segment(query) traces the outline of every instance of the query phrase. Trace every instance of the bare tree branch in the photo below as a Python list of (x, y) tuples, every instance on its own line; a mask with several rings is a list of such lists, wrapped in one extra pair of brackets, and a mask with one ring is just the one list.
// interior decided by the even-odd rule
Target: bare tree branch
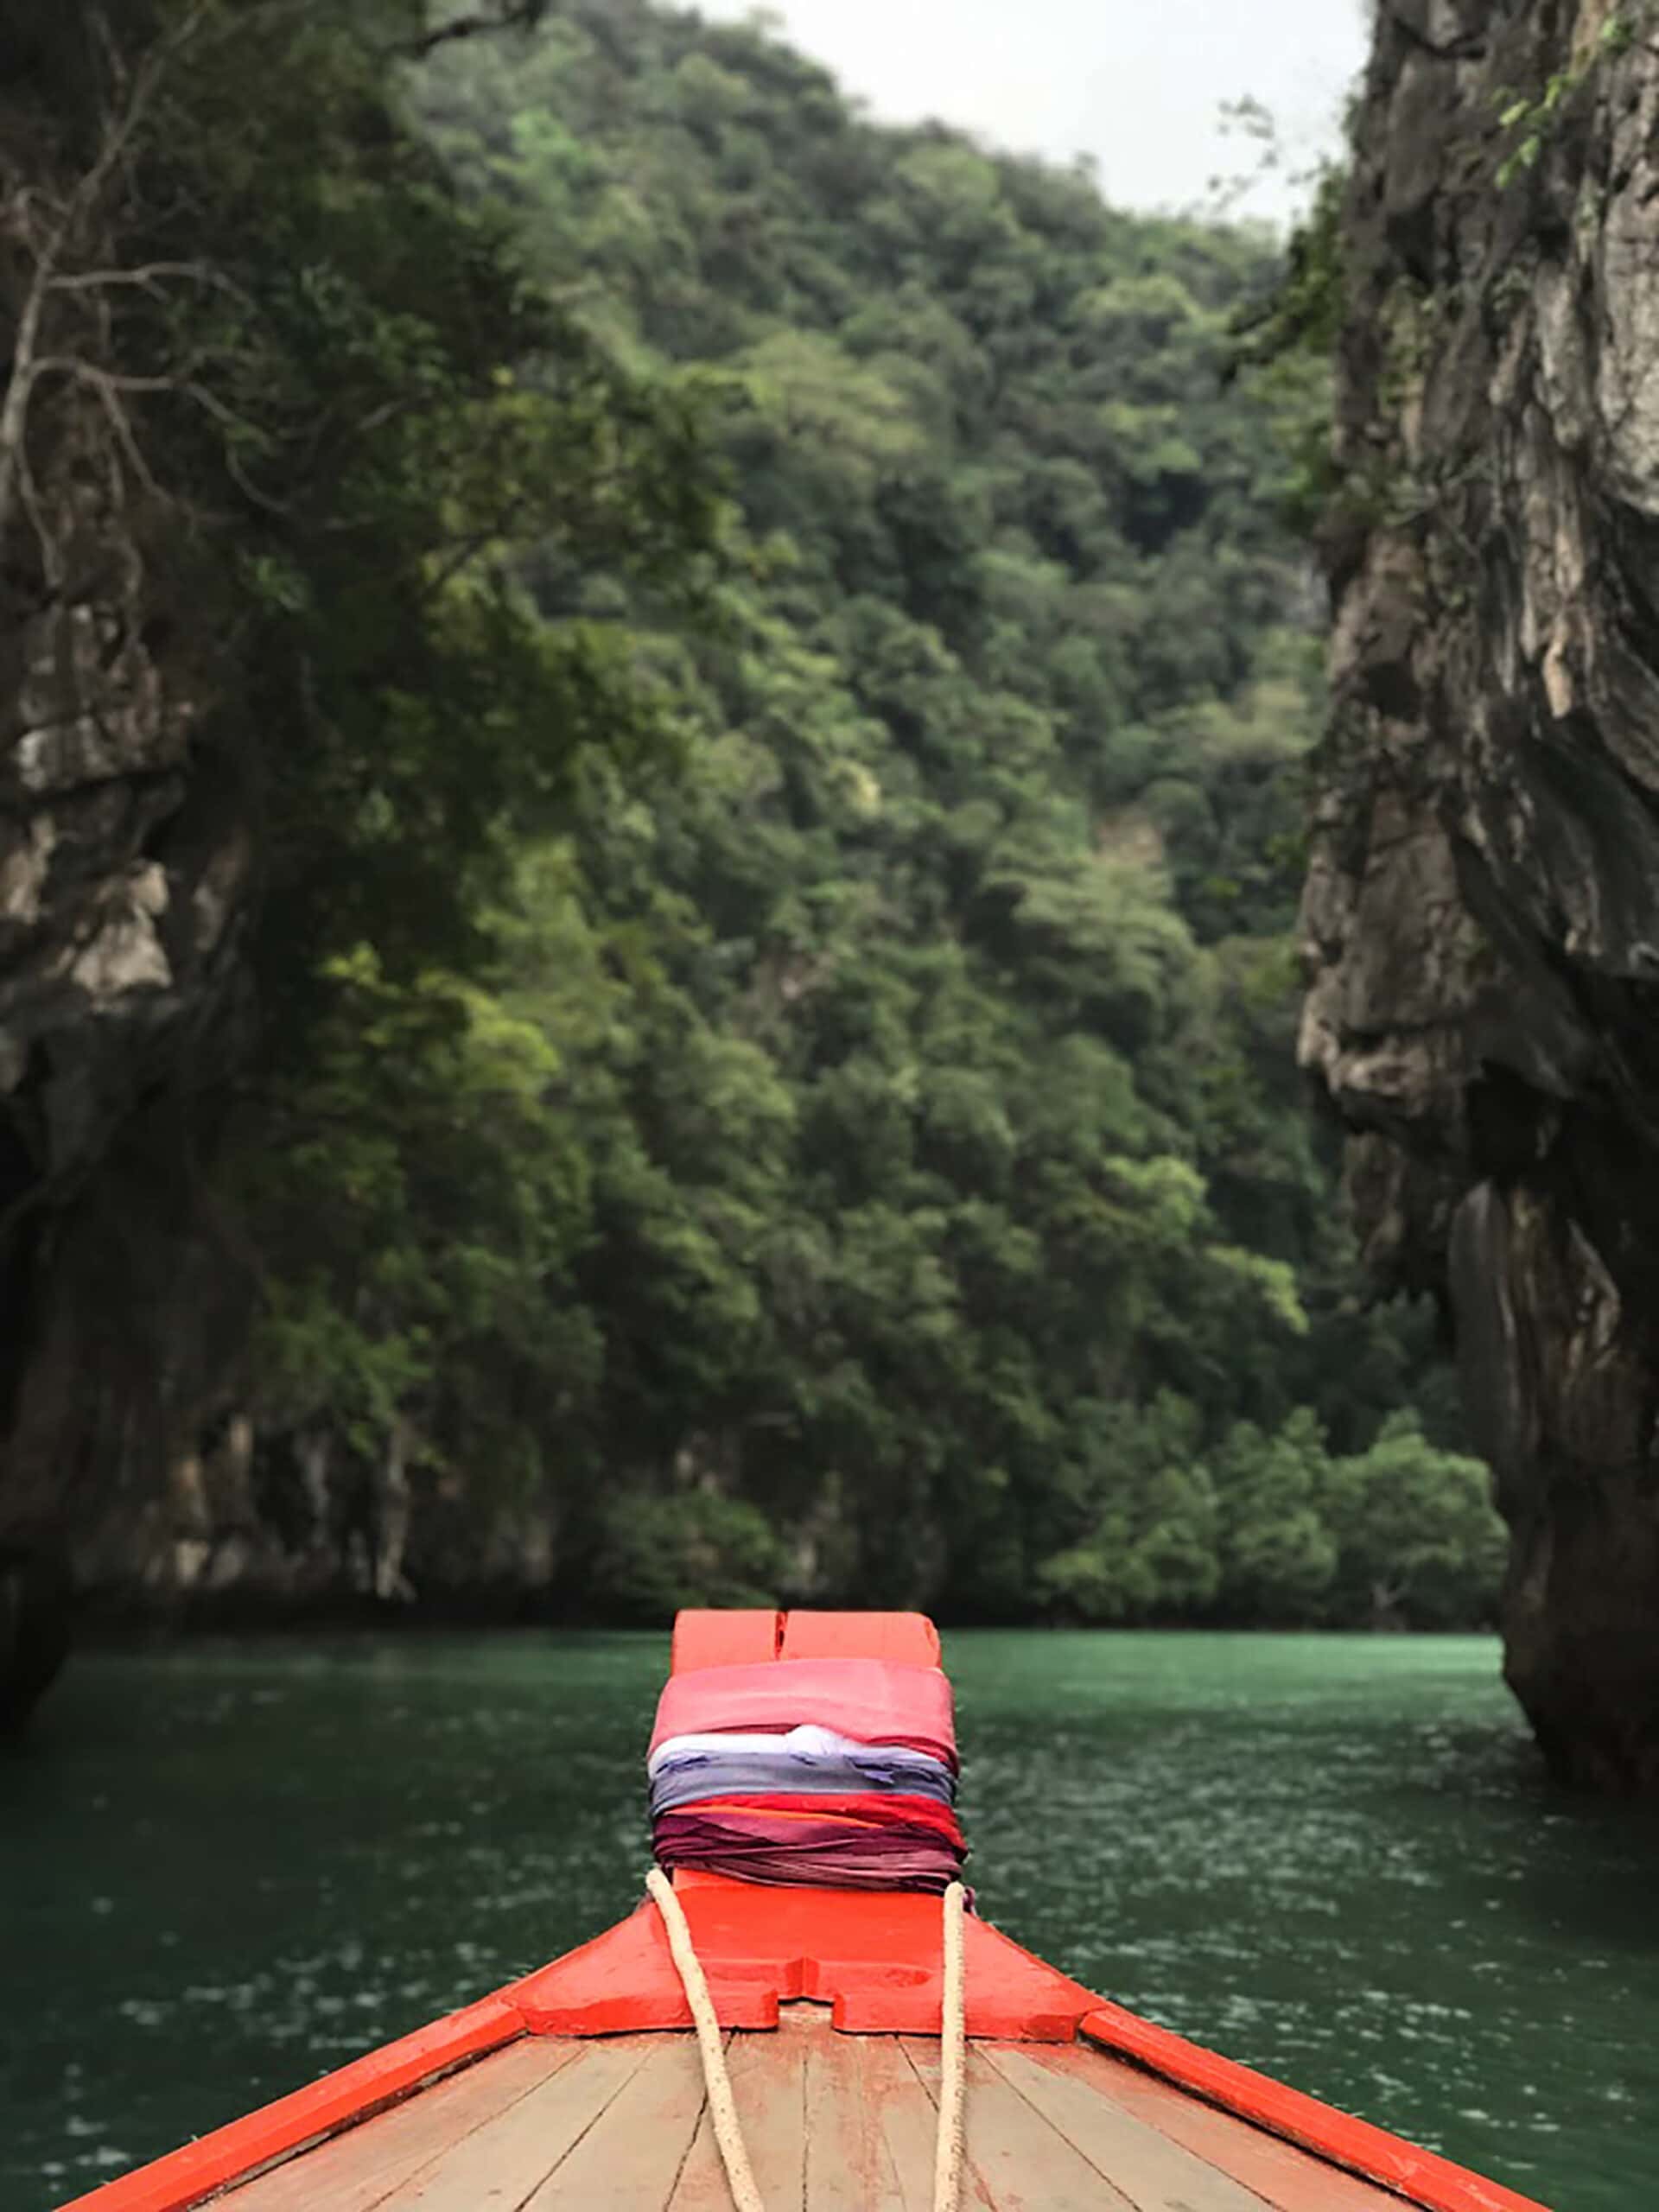
[(56, 223), (61, 225), (69, 214), (69, 202), (54, 198), (41, 184), (18, 186), (0, 213), (0, 230), (32, 253), (39, 250), (28, 227), (27, 219), (35, 203), (41, 203)]
[[(120, 250), (124, 223), (140, 202), (141, 181), (133, 157), (145, 130), (154, 129), (156, 105), (174, 67), (188, 48), (218, 46), (255, 28), (325, 14), (330, 0), (265, 0), (229, 8), (224, 0), (194, 0), (173, 27), (136, 57), (116, 32), (119, 10), (105, 0), (88, 10), (101, 60), (105, 93), (94, 157), (77, 181), (50, 186), (18, 181), (0, 200), (0, 234), (20, 246), (27, 278), (14, 329), (10, 371), (0, 395), (0, 549), (3, 549), (22, 511), (39, 540), (49, 575), (57, 559), (46, 537), (47, 509), (30, 463), (31, 411), (47, 378), (62, 378), (90, 393), (110, 425), (120, 460), (146, 489), (160, 497), (161, 488), (143, 453), (131, 400), (168, 393), (184, 398), (228, 432), (223, 465), (241, 493), (272, 514), (291, 511), (250, 478), (245, 440), (258, 427), (237, 413), (202, 373), (209, 364), (219, 372), (238, 359), (235, 345), (203, 348), (146, 375), (120, 367), (116, 302), (124, 293), (165, 302), (173, 286), (215, 287), (252, 309), (254, 304), (225, 272), (205, 262), (158, 258), (123, 267)], [(401, 58), (416, 60), (455, 41), (535, 25), (546, 13), (548, 0), (474, 0), (473, 4), (397, 46)], [(371, 428), (404, 404), (399, 400), (376, 412)]]
[(18, 500), (29, 519), (39, 547), (48, 588), (55, 593), (63, 580), (62, 563), (46, 521), (43, 505), (24, 442), (18, 449), (16, 473), (16, 487)]
[(11, 520), (35, 373), (35, 356), (50, 281), (63, 235), (60, 230), (39, 258), (20, 314), (13, 349), (10, 372), (0, 409), (0, 547), (3, 547)]
[(108, 217), (99, 223), (111, 186), (125, 163), (172, 63), (207, 24), (217, 0), (200, 1), (131, 67), (102, 7), (92, 13), (91, 29), (103, 57), (111, 92), (95, 160), (64, 198), (33, 183), (18, 187), (5, 203), (0, 227), (22, 247), (34, 264), (17, 316), (3, 397), (0, 399), (0, 548), (3, 548), (20, 505), (29, 518), (50, 572), (54, 559), (43, 531), (44, 514), (27, 454), (31, 404), (44, 374), (63, 373), (92, 391), (115, 432), (119, 446), (143, 482), (158, 489), (139, 448), (122, 394), (175, 386), (189, 377), (188, 368), (162, 379), (135, 378), (101, 366), (80, 353), (65, 353), (60, 334), (46, 331), (48, 310), (54, 300), (79, 294), (94, 301), (97, 334), (107, 347), (110, 325), (105, 294), (122, 286), (155, 292), (167, 276), (200, 282), (224, 282), (202, 264), (157, 262), (134, 268), (65, 269), (71, 258), (115, 259), (107, 248)]
[(60, 276), (50, 278), (48, 289), (54, 292), (84, 292), (124, 286), (142, 288), (158, 296), (164, 296), (161, 281), (168, 278), (188, 280), (228, 291), (244, 301), (247, 296), (223, 272), (201, 263), (159, 261), (129, 270), (102, 270), (73, 276)]
[(140, 375), (106, 369), (79, 356), (48, 355), (38, 359), (33, 367), (36, 378), (50, 373), (64, 375), (99, 389), (123, 394), (151, 393), (187, 390), (187, 378), (181, 373)]
[(50, 371), (65, 374), (86, 385), (99, 400), (131, 467), (145, 487), (158, 499), (165, 498), (138, 445), (127, 410), (121, 402), (127, 392), (176, 389), (172, 379), (123, 376), (86, 361), (68, 357), (46, 357), (35, 364), (36, 375)]

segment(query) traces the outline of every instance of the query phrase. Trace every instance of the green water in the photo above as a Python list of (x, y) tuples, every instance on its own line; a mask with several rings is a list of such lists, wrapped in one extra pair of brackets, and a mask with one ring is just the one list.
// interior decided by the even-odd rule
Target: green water
[[(946, 1639), (958, 1694), (968, 1821), (982, 1908), (1027, 1945), (1132, 2007), (1506, 2181), (1565, 2212), (1651, 2212), (1659, 2203), (1659, 1826), (1547, 1794), (1486, 1641), (979, 1633)], [(644, 1866), (639, 1759), (666, 1653), (663, 1638), (521, 1637), (219, 1644), (81, 1659), (23, 1750), (0, 1757), (0, 2207), (38, 2212), (529, 1967), (586, 1936), (635, 1901)]]

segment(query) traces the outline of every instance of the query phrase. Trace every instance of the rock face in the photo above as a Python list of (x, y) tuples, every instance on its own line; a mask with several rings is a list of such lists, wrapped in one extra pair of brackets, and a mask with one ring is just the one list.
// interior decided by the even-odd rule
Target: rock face
[(1310, 976), (1301, 1053), (1351, 1131), (1349, 1184), (1370, 1260), (1386, 1281), (1442, 1294), (1453, 1322), (1469, 1405), (1513, 1538), (1505, 1609), (1508, 1675), (1559, 1776), (1609, 1791), (1659, 1790), (1659, 21), (1644, 0), (1384, 0), (1360, 111), (1344, 242), (1346, 289), (1336, 454), (1342, 481), (1326, 546), (1337, 611), (1333, 700), (1303, 918)]
[(165, 589), (149, 575), (132, 515), (116, 501), (98, 424), (69, 423), (38, 490), (38, 527), (0, 571), (0, 1724), (18, 1719), (54, 1669), (68, 1586), (62, 1562), (132, 1539), (131, 1516), (156, 1510), (159, 1456), (190, 1428), (221, 1335), (234, 1324), (236, 1270), (218, 1250), (196, 1162), (216, 1086), (234, 1058), (244, 984), (239, 944), (251, 874), (246, 803), (204, 730), (205, 714), (172, 643)]

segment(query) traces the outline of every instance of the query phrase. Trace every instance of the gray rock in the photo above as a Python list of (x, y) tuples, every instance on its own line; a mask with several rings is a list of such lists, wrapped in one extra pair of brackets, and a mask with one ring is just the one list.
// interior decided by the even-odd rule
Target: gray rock
[(251, 839), (246, 802), (217, 760), (201, 700), (182, 684), (154, 639), (156, 604), (137, 521), (117, 499), (118, 473), (79, 465), (106, 427), (94, 417), (65, 429), (41, 493), (65, 557), (43, 574), (20, 541), (0, 571), (0, 1723), (16, 1720), (52, 1675), (63, 1619), (57, 1575), (102, 1553), (142, 1581), (149, 1555), (173, 1543), (154, 1511), (168, 1459), (200, 1413), (205, 1383), (245, 1305), (241, 1270), (214, 1247), (200, 1166), (222, 1087), (246, 1042), (244, 938), (251, 894)]
[[(1380, 10), (1346, 213), (1347, 289), (1335, 451), (1357, 489), (1330, 534), (1335, 613), (1332, 711), (1302, 918), (1309, 979), (1300, 1057), (1351, 1131), (1348, 1179), (1368, 1258), (1388, 1281), (1443, 1295), (1454, 1319), (1467, 1402), (1514, 1539), (1504, 1610), (1508, 1675), (1559, 1775), (1610, 1791), (1659, 1791), (1659, 41), (1601, 47), (1602, 0), (1544, 0), (1534, 7), (1394, 2)], [(1503, 87), (1535, 98), (1564, 72), (1579, 85), (1544, 124), (1535, 164), (1501, 184)], [(1366, 500), (1379, 476), (1412, 496)]]

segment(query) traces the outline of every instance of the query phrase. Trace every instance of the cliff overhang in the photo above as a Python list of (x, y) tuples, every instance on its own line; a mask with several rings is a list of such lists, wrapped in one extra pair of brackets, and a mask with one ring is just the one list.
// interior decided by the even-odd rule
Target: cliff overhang
[(1469, 1412), (1513, 1538), (1504, 1612), (1507, 1672), (1554, 1771), (1567, 1781), (1622, 1794), (1659, 1790), (1659, 24), (1602, 0), (1392, 0), (1378, 10), (1376, 47), (1358, 110), (1342, 249), (1346, 299), (1333, 453), (1339, 481), (1326, 548), (1336, 609), (1332, 696), (1304, 909), (1303, 1064), (1349, 1129), (1348, 1185), (1368, 1258), (1383, 1281), (1441, 1295), (1453, 1321)]

